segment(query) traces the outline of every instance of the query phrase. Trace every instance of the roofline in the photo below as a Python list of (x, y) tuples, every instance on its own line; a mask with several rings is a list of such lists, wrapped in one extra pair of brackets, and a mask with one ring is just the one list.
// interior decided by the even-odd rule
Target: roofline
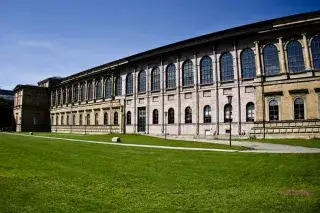
[(14, 92), (18, 90), (26, 88), (41, 89), (45, 90), (49, 88), (43, 87), (42, 87), (34, 85), (26, 85), (18, 84), (13, 90)]
[[(234, 33), (238, 32), (242, 34), (257, 32), (260, 32), (256, 30), (263, 27), (268, 30), (268, 25), (270, 25), (269, 27), (274, 27), (275, 22), (306, 20), (313, 17), (320, 16), (320, 10), (315, 11), (297, 14), (266, 20), (248, 24), (215, 32), (191, 38), (169, 44), (135, 54), (119, 59), (85, 70), (63, 78), (61, 83), (65, 83), (76, 78), (81, 78), (87, 75), (114, 68), (118, 66), (139, 60), (168, 52), (177, 50), (192, 46), (206, 42), (218, 40), (226, 38), (235, 37)], [(184, 44), (188, 44), (190, 45), (179, 47), (179, 46)], [(279, 26), (286, 25), (282, 23), (278, 23)], [(247, 29), (252, 30), (248, 32), (243, 31)], [(203, 40), (203, 41), (198, 43), (195, 41), (200, 41)], [(232, 35), (225, 35), (228, 34), (232, 33)], [(211, 38), (215, 36), (218, 38)]]

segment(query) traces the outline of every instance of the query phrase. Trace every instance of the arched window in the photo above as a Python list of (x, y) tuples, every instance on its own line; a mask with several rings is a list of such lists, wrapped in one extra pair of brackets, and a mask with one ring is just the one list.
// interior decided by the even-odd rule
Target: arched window
[(280, 73), (280, 69), (279, 60), (278, 51), (276, 46), (272, 44), (267, 44), (263, 49), (263, 54), (264, 70), (264, 74), (267, 76), (275, 75)]
[(61, 105), (61, 90), (58, 90), (57, 95), (57, 105)]
[(312, 40), (311, 45), (312, 57), (313, 61), (313, 65), (314, 69), (320, 69), (320, 36), (315, 36)]
[(64, 117), (65, 116), (61, 115), (61, 123), (60, 121), (61, 125), (64, 125)]
[(117, 78), (116, 76), (115, 83), (115, 96), (121, 96), (122, 94), (122, 81), (120, 76), (118, 76)]
[(185, 110), (185, 123), (192, 123), (192, 111), (190, 107), (186, 107)]
[(114, 125), (118, 125), (118, 112), (114, 112), (114, 123), (113, 121)]
[(151, 74), (151, 89), (152, 91), (156, 91), (160, 90), (160, 71), (158, 67), (156, 67), (152, 69)]
[(67, 125), (71, 124), (69, 122), (69, 115), (67, 115), (66, 118), (66, 125)]
[[(52, 104), (53, 106), (56, 105), (56, 93), (54, 92), (52, 92)], [(18, 103), (18, 101), (15, 102)]]
[(108, 114), (106, 111), (104, 114), (104, 125), (108, 125)]
[(254, 78), (256, 77), (256, 73), (255, 58), (253, 50), (249, 48), (245, 48), (241, 53), (241, 74), (243, 79), (250, 78)]
[(227, 52), (225, 53), (223, 53), (220, 58), (220, 63), (221, 77), (221, 81), (227, 81), (234, 80), (234, 74), (233, 61), (233, 57), (231, 53)]
[(82, 102), (86, 100), (86, 88), (84, 83), (81, 87), (81, 100)]
[(105, 87), (105, 98), (111, 98), (111, 80), (109, 77), (107, 80), (106, 78)]
[(96, 99), (98, 100), (102, 98), (102, 81), (100, 80), (98, 80), (96, 84)]
[(83, 119), (82, 118), (82, 114), (80, 114), (79, 117), (79, 125), (82, 125)]
[(58, 116), (57, 114), (56, 119), (56, 125), (58, 125), (59, 124), (58, 119), (59, 121)]
[(78, 85), (74, 85), (73, 90), (73, 102), (77, 102), (78, 100)]
[(185, 86), (190, 86), (194, 84), (193, 66), (193, 65), (192, 61), (188, 59), (188, 60), (185, 61), (182, 66), (182, 85)]
[(99, 125), (99, 122), (98, 113), (95, 113), (95, 125)]
[(90, 114), (87, 114), (87, 116), (86, 125), (90, 125), (91, 123), (91, 121)]
[(224, 122), (229, 122), (231, 121), (232, 123), (232, 105), (230, 104), (226, 104), (224, 108)]
[(290, 41), (287, 45), (287, 56), (289, 72), (293, 73), (296, 72), (300, 72), (305, 70), (303, 54), (302, 49), (300, 42), (293, 40), (294, 41)]
[(211, 123), (211, 107), (208, 105), (207, 104), (204, 108), (203, 112), (204, 114), (203, 113), (204, 119), (204, 123)]
[(72, 89), (70, 86), (68, 89), (68, 101), (66, 102), (71, 103), (72, 101)]
[[(54, 119), (53, 115), (52, 117), (51, 115), (51, 120), (50, 121), (51, 125), (53, 125)], [(17, 120), (17, 119), (16, 118), (16, 120)]]
[(171, 64), (168, 65), (166, 69), (166, 88), (168, 89), (172, 89), (176, 87), (176, 70), (175, 65), (171, 63)]
[(142, 93), (146, 92), (146, 73), (143, 69), (142, 72), (141, 70), (138, 76), (138, 92), (140, 93)]
[(126, 79), (126, 95), (130, 95), (133, 94), (133, 75), (134, 74), (131, 73), (127, 74)]
[(76, 125), (76, 115), (73, 115), (72, 118), (72, 125)]
[(208, 56), (205, 56), (201, 59), (200, 66), (201, 84), (205, 84), (212, 83), (213, 81), (212, 63), (212, 59)]
[(154, 109), (153, 112), (153, 124), (158, 124), (159, 120), (159, 114), (157, 109)]
[(171, 107), (168, 111), (168, 124), (174, 124), (174, 109), (172, 108)]
[(127, 125), (131, 125), (131, 113), (129, 110), (127, 113), (127, 118), (126, 116), (127, 121)]
[(304, 113), (304, 100), (301, 98), (297, 98), (296, 100), (295, 98), (294, 105), (294, 118), (297, 119), (303, 119), (305, 118)]
[(247, 103), (246, 108), (246, 121), (249, 122), (253, 122), (254, 120), (254, 104), (252, 102), (248, 102), (250, 103)]
[(66, 104), (66, 100), (67, 102), (66, 97), (66, 89), (63, 89), (62, 92), (62, 104)]
[(91, 101), (93, 100), (93, 83), (89, 83), (88, 86), (88, 100)]
[(275, 121), (279, 120), (279, 106), (277, 101), (275, 100), (271, 100), (269, 103), (269, 120), (271, 121)]

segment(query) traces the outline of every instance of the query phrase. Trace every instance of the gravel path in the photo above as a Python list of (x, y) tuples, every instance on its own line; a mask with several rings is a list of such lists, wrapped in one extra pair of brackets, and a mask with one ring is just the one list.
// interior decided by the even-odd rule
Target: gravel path
[[(49, 139), (70, 141), (101, 144), (110, 145), (120, 146), (135, 147), (154, 148), (161, 149), (184, 150), (197, 151), (207, 151), (230, 152), (253, 153), (320, 153), (320, 149), (316, 148), (310, 148), (298, 146), (294, 146), (277, 144), (273, 144), (254, 142), (246, 142), (232, 141), (232, 144), (236, 146), (242, 146), (255, 149), (253, 150), (232, 150), (224, 149), (202, 148), (181, 147), (153, 145), (133, 144), (116, 143), (112, 142), (96, 141), (85, 140), (54, 137), (22, 134), (14, 133), (2, 133), (3, 134), (9, 134), (22, 136), (27, 137), (32, 137)], [(191, 141), (215, 143), (218, 144), (229, 144), (229, 141), (217, 140), (209, 140), (201, 139), (200, 141), (196, 139), (186, 138), (178, 138), (181, 139)], [(171, 137), (166, 137), (169, 139), (173, 139), (178, 140), (177, 138)]]

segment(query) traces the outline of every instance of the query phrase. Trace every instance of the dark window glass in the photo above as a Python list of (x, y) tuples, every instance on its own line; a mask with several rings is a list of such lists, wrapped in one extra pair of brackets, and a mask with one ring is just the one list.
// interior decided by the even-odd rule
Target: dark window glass
[(95, 125), (98, 125), (99, 124), (98, 113), (96, 113), (95, 116)]
[(67, 115), (66, 118), (66, 125), (69, 125), (69, 115)]
[(153, 124), (158, 124), (159, 114), (157, 109), (154, 109), (153, 112)]
[(256, 77), (256, 73), (255, 58), (253, 50), (249, 48), (245, 49), (241, 52), (241, 72), (242, 78), (254, 78)]
[[(56, 93), (54, 92), (52, 92), (52, 105), (56, 105)], [(18, 102), (17, 100), (16, 103)]]
[(63, 89), (62, 92), (62, 103), (65, 104), (66, 104), (66, 89)]
[(76, 102), (78, 101), (78, 85), (74, 85), (73, 90), (73, 101)]
[(254, 121), (254, 104), (251, 102), (249, 102), (246, 106), (246, 120), (247, 122), (251, 122)]
[(166, 69), (166, 87), (167, 89), (171, 89), (176, 87), (176, 69), (174, 64), (169, 64)]
[(200, 64), (200, 70), (201, 80), (201, 84), (205, 84), (212, 83), (213, 81), (212, 63), (212, 61), (210, 57), (208, 56), (206, 56), (202, 58)]
[(61, 115), (61, 125), (64, 125), (64, 117), (65, 116)]
[(57, 105), (61, 105), (61, 90), (58, 90), (57, 95)]
[(186, 107), (185, 112), (185, 123), (192, 123), (192, 111), (190, 107)]
[(300, 42), (293, 40), (294, 41), (290, 41), (287, 46), (287, 55), (289, 72), (293, 73), (296, 72), (300, 72), (305, 70), (303, 54), (302, 49)]
[(130, 95), (133, 94), (133, 75), (134, 74), (130, 73), (126, 76), (126, 95)]
[(76, 125), (76, 115), (73, 115), (72, 118), (72, 125)]
[(88, 85), (88, 100), (91, 101), (93, 100), (93, 85), (94, 84), (90, 83)]
[(138, 92), (140, 93), (142, 93), (146, 92), (146, 73), (143, 69), (142, 72), (141, 70), (138, 76)]
[(269, 103), (269, 120), (271, 121), (275, 121), (279, 120), (279, 109), (278, 102), (275, 100), (271, 100)]
[(58, 122), (58, 116), (56, 116), (56, 125), (60, 124)]
[(72, 101), (72, 89), (70, 86), (68, 89), (68, 101), (66, 102), (71, 103)]
[(90, 125), (91, 123), (91, 121), (90, 114), (87, 114), (87, 121), (86, 125)]
[(86, 88), (84, 84), (83, 84), (81, 88), (81, 101), (85, 101), (86, 99)]
[(160, 90), (160, 71), (158, 67), (154, 68), (153, 69), (151, 72), (151, 90), (154, 91)]
[(113, 121), (114, 125), (118, 125), (118, 112), (114, 112), (114, 123)]
[(120, 76), (118, 76), (117, 78), (116, 76), (115, 83), (115, 88), (116, 88), (115, 92), (115, 96), (121, 96), (122, 94), (122, 80)]
[(103, 81), (99, 80), (98, 81), (96, 84), (96, 99), (101, 99), (102, 97), (102, 82)]
[(105, 89), (105, 98), (111, 98), (111, 80), (109, 77), (107, 80), (106, 78)]
[(191, 60), (187, 60), (183, 63), (182, 68), (182, 81), (183, 79), (182, 84), (184, 86), (190, 86), (194, 84), (193, 66), (193, 64)]
[(227, 52), (221, 55), (220, 61), (221, 77), (221, 81), (227, 81), (234, 80), (234, 74), (233, 61), (233, 57), (231, 53)]
[(129, 110), (127, 113), (127, 125), (131, 125), (131, 113)]
[(320, 36), (316, 36), (312, 39), (311, 46), (312, 56), (314, 69), (320, 69)]
[(106, 111), (104, 114), (104, 125), (108, 125), (108, 114)]
[(294, 102), (294, 118), (297, 119), (304, 119), (305, 115), (304, 117), (304, 102), (302, 98), (297, 98)]
[(265, 46), (263, 50), (264, 69), (264, 72), (267, 77), (268, 76), (275, 75), (280, 73), (280, 67), (279, 62), (278, 51), (275, 45), (271, 44), (269, 44)]
[(82, 114), (80, 114), (79, 119), (79, 125), (82, 125)]
[(168, 111), (168, 124), (174, 124), (174, 109), (172, 108), (171, 107)]
[(211, 107), (208, 105), (207, 104), (204, 108), (204, 123), (211, 123)]
[(232, 123), (232, 105), (230, 104), (226, 104), (224, 108), (224, 122), (229, 122), (231, 121)]

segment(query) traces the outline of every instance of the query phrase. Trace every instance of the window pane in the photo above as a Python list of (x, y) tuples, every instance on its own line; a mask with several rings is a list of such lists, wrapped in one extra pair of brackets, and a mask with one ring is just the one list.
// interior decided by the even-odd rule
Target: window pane
[(317, 36), (313, 38), (311, 43), (311, 47), (313, 63), (314, 69), (320, 69), (320, 36)]
[(171, 107), (168, 111), (168, 124), (174, 124), (174, 111)]
[(192, 111), (190, 107), (187, 107), (185, 110), (185, 123), (192, 123)]
[(103, 81), (99, 80), (96, 85), (96, 99), (101, 99), (102, 97), (102, 82)]
[(158, 116), (158, 110), (156, 109), (154, 110), (153, 111), (153, 124), (158, 124), (158, 118), (159, 114)]
[(115, 84), (116, 90), (115, 91), (115, 95), (118, 96), (122, 95), (122, 89), (121, 78), (119, 75), (117, 78), (116, 76)]
[(182, 84), (184, 86), (189, 86), (194, 84), (194, 82), (193, 77), (194, 79), (193, 72), (193, 62), (192, 64), (191, 60), (188, 60), (183, 63), (182, 74), (183, 81)]
[(287, 44), (287, 49), (288, 63), (289, 71), (293, 73), (294, 72), (300, 72), (305, 70), (303, 55), (301, 43), (297, 41), (290, 41), (288, 45)]
[(204, 107), (204, 123), (211, 123), (211, 107), (207, 105), (207, 106)]
[(176, 86), (176, 69), (174, 64), (169, 64), (166, 69), (166, 88), (168, 89), (175, 88)]
[(228, 52), (221, 55), (220, 63), (221, 73), (221, 81), (225, 81), (234, 80), (233, 60), (232, 54)]
[(146, 72), (144, 71), (140, 71), (138, 78), (138, 92), (141, 93), (146, 92)]
[(280, 73), (279, 59), (278, 55), (278, 51), (275, 45), (271, 44), (268, 45), (266, 45), (263, 50), (264, 69), (264, 71), (266, 76), (268, 76), (278, 74)]
[(256, 76), (256, 72), (255, 59), (253, 50), (249, 48), (248, 48), (244, 50), (243, 50), (241, 54), (241, 65), (242, 71), (241, 69), (242, 78), (255, 78)]
[(158, 67), (157, 67), (153, 69), (151, 73), (151, 90), (154, 91), (160, 90), (160, 71)]
[(126, 78), (126, 95), (130, 95), (133, 94), (133, 74), (131, 73), (129, 73)]
[(205, 84), (214, 82), (213, 81), (212, 72), (212, 61), (210, 57), (208, 56), (204, 56), (206, 57), (203, 57), (200, 63), (201, 80), (201, 84)]
[(294, 118), (297, 119), (304, 119), (304, 102), (302, 98), (297, 98), (294, 102)]
[(109, 77), (106, 81), (105, 86), (105, 98), (111, 98), (111, 80)]
[(278, 102), (275, 100), (271, 100), (269, 103), (269, 119), (270, 121), (274, 121), (279, 120), (279, 111)]

